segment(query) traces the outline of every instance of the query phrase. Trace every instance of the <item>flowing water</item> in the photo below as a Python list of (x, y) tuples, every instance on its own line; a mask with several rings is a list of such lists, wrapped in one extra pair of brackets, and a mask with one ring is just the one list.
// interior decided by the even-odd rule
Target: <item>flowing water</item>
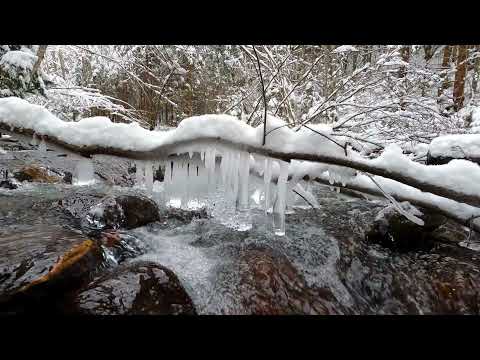
[[(383, 201), (351, 197), (331, 190), (326, 186), (308, 185), (320, 207), (313, 209), (305, 203), (287, 210), (284, 226), (272, 231), (276, 212), (266, 214), (264, 203), (259, 200), (263, 195), (254, 189), (263, 186), (263, 177), (256, 180), (250, 177), (249, 209), (231, 213), (225, 205), (213, 207), (209, 216), (185, 220), (172, 217), (134, 229), (119, 231), (120, 236), (136, 248), (136, 255), (124, 261), (132, 262), (148, 260), (169, 268), (175, 273), (191, 298), (199, 314), (242, 314), (264, 312), (283, 312), (275, 307), (285, 303), (289, 313), (320, 313), (319, 306), (327, 313), (352, 314), (459, 313), (478, 313), (480, 274), (478, 253), (454, 244), (437, 244), (431, 250), (400, 253), (368, 242), (363, 235), (376, 215), (385, 205)], [(135, 175), (128, 172), (130, 162), (119, 159), (96, 159), (95, 174), (90, 163), (82, 163), (83, 170), (77, 178), (84, 186), (61, 184), (25, 184), (14, 190), (0, 189), (0, 249), (2, 253), (2, 277), (6, 275), (13, 258), (27, 251), (40, 258), (51, 256), (59, 249), (47, 249), (45, 239), (54, 237), (56, 246), (67, 245), (90, 233), (83, 220), (89, 209), (107, 195), (148, 193), (158, 203), (162, 214), (175, 211), (166, 205), (165, 186), (180, 198), (186, 189), (176, 189), (174, 183), (148, 183), (143, 187), (132, 187)], [(26, 163), (41, 163), (63, 171), (75, 172), (79, 158), (58, 157), (56, 152), (44, 151), (43, 147), (37, 150), (11, 151), (0, 157), (0, 167), (8, 167), (12, 171)], [(109, 266), (115, 266), (122, 261), (116, 254), (106, 252), (105, 257), (110, 259)], [(38, 274), (45, 270), (30, 267), (28, 271)], [(228, 194), (219, 193), (218, 200), (227, 198)], [(195, 200), (186, 196), (192, 209)], [(34, 265), (42, 267), (42, 259)]]

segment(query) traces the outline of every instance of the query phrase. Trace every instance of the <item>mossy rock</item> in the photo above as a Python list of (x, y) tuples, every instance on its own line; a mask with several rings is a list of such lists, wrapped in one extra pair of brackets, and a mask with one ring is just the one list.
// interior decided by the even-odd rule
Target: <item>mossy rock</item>
[(34, 165), (30, 165), (22, 168), (21, 170), (15, 172), (14, 176), (17, 180), (21, 182), (25, 181), (29, 182), (52, 183), (59, 183), (64, 180), (59, 176), (50, 174), (47, 168)]

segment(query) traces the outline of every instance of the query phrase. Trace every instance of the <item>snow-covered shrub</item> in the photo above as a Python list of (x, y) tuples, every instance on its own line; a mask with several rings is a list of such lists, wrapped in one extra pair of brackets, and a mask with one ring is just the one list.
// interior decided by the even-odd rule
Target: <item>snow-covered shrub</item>
[(42, 78), (38, 72), (32, 73), (33, 66), (38, 59), (34, 52), (34, 47), (30, 46), (12, 45), (2, 45), (0, 48), (0, 97), (12, 96), (23, 97), (28, 93), (44, 94), (44, 84)]

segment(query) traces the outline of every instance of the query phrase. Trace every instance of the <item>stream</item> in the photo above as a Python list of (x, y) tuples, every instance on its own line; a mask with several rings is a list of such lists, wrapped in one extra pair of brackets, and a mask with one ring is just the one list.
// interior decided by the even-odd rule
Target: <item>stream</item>
[[(449, 236), (428, 246), (401, 251), (368, 240), (366, 233), (377, 215), (387, 205), (384, 200), (338, 193), (323, 185), (312, 185), (312, 192), (318, 200), (319, 208), (297, 207), (286, 215), (286, 236), (277, 236), (272, 232), (271, 216), (266, 217), (260, 205), (253, 204), (247, 214), (251, 225), (238, 232), (200, 210), (188, 211), (167, 207), (158, 182), (153, 197), (159, 208), (160, 220), (130, 229), (118, 228), (107, 231), (96, 228), (88, 220), (88, 211), (106, 197), (125, 195), (145, 197), (145, 192), (133, 186), (135, 177), (131, 161), (107, 156), (95, 156), (95, 183), (87, 186), (78, 186), (61, 181), (55, 183), (23, 182), (15, 189), (0, 188), (0, 288), (1, 312), (12, 313), (32, 311), (97, 314), (400, 314), (478, 314), (480, 310), (480, 256), (475, 244), (466, 247), (458, 245), (468, 237), (468, 229), (448, 222), (441, 227)], [(62, 179), (66, 173), (74, 174), (76, 164), (81, 157), (50, 146), (43, 152), (26, 137), (12, 136), (13, 141), (0, 141), (4, 154), (0, 153), (0, 170), (8, 170), (10, 176), (23, 167), (33, 165), (43, 166)], [(49, 273), (59, 258), (73, 247), (90, 239), (99, 250), (74, 271), (64, 273), (63, 280), (50, 281)], [(45, 276), (51, 285), (17, 298), (18, 290)]]

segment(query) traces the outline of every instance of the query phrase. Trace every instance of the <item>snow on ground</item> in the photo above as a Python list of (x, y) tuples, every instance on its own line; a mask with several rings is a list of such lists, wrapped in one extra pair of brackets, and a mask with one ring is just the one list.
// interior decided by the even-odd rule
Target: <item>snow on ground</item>
[(432, 140), (429, 146), (429, 152), (434, 157), (470, 158), (480, 158), (480, 134), (459, 134), (455, 135), (447, 135), (438, 137)]
[(473, 133), (480, 134), (480, 107), (475, 107), (472, 111), (472, 121), (470, 131)]

